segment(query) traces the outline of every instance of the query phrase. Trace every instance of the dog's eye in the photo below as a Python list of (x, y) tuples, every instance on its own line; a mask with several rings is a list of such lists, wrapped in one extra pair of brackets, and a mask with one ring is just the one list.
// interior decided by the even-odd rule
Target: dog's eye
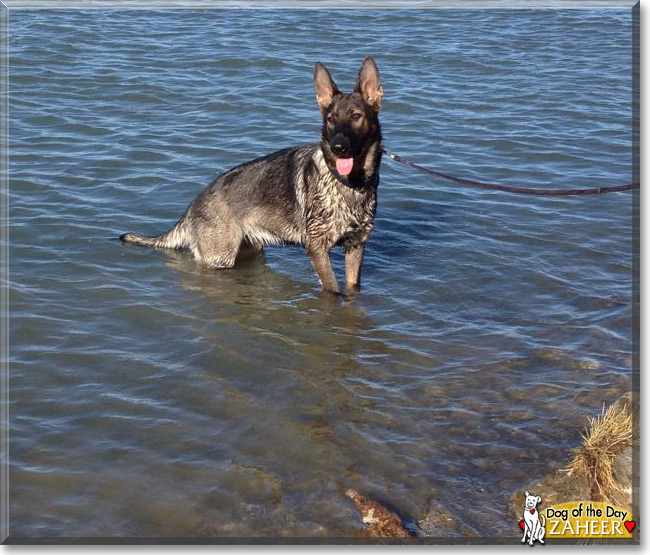
[(330, 123), (334, 123), (334, 116), (330, 114), (330, 115), (327, 116), (327, 121)]
[(358, 121), (363, 116), (359, 113), (354, 113), (349, 117), (354, 121)]

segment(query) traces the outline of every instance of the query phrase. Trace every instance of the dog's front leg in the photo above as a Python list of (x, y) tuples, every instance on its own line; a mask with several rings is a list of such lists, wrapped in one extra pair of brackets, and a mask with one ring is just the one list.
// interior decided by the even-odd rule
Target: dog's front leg
[(337, 294), (340, 292), (332, 266), (328, 250), (319, 246), (307, 247), (307, 252), (318, 275), (324, 290), (330, 292)]
[(536, 540), (538, 526), (534, 521), (531, 525), (529, 537), (529, 544), (531, 547), (534, 543), (535, 538)]
[(348, 292), (358, 291), (360, 288), (360, 277), (365, 248), (365, 243), (349, 243), (345, 245), (345, 261), (346, 285)]

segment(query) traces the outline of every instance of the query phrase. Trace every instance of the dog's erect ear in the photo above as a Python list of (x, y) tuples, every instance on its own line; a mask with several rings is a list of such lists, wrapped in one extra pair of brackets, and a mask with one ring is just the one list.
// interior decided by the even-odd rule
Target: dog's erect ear
[(334, 97), (340, 93), (329, 72), (325, 66), (321, 63), (317, 62), (315, 67), (314, 78), (314, 83), (316, 91), (318, 106), (322, 114), (331, 104)]
[(380, 109), (383, 95), (383, 88), (380, 82), (380, 77), (376, 63), (372, 57), (366, 57), (360, 69), (357, 83), (355, 88), (355, 92), (361, 93), (365, 101), (377, 111)]
[(525, 496), (528, 497), (529, 496), (529, 492), (527, 491), (525, 491)]
[(542, 500), (540, 496), (537, 496), (537, 502), (538, 504), (542, 502)]

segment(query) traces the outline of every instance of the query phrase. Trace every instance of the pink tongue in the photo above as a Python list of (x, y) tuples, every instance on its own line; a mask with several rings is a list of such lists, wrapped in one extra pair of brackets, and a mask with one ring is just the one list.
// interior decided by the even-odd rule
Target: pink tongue
[(339, 174), (346, 176), (352, 171), (354, 159), (352, 158), (338, 158), (336, 161), (336, 168)]

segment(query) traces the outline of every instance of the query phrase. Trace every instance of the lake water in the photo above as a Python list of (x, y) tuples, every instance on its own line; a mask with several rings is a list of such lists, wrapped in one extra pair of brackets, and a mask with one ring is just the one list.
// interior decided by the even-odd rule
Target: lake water
[[(234, 271), (202, 271), (188, 256), (124, 246), (116, 238), (128, 230), (152, 235), (168, 229), (213, 177), (235, 165), (284, 147), (317, 141), (320, 125), (312, 82), (313, 63), (324, 61), (343, 90), (350, 90), (364, 55), (375, 55), (385, 88), (382, 121), (386, 147), (425, 166), (463, 177), (529, 187), (585, 187), (632, 182), (632, 18), (629, 10), (223, 11), (62, 11), (11, 12), (10, 59), (10, 305), (10, 536), (354, 536), (363, 529), (357, 512), (338, 487), (353, 487), (383, 501), (416, 522), (434, 501), (479, 535), (516, 536), (519, 528), (506, 515), (507, 496), (566, 463), (569, 449), (577, 445), (585, 419), (632, 387), (632, 193), (579, 198), (536, 198), (467, 189), (414, 172), (385, 158), (381, 170), (378, 216), (367, 250), (361, 295), (349, 301), (322, 294), (308, 259), (299, 247), (267, 248), (265, 255), (242, 260)], [(342, 255), (334, 252), (337, 274), (342, 278)]]

